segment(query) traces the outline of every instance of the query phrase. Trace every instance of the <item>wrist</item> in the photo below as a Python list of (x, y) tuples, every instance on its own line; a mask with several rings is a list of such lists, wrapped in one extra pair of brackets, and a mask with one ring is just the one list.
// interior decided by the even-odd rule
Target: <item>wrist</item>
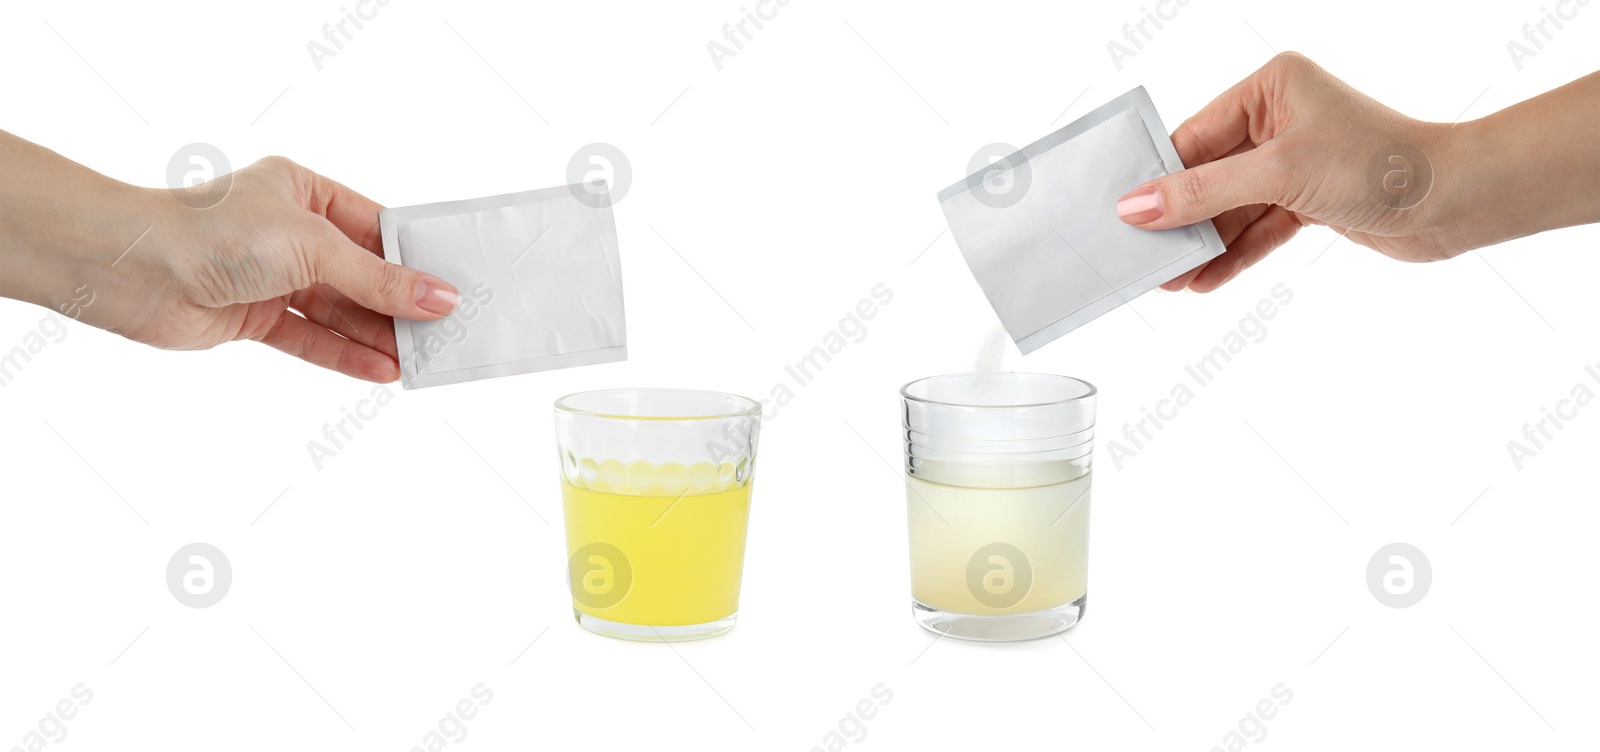
[(1514, 183), (1519, 179), (1515, 165), (1505, 165), (1505, 155), (1494, 143), (1497, 137), (1483, 119), (1450, 125), (1433, 124), (1440, 134), (1436, 150), (1440, 160), (1434, 167), (1435, 190), (1442, 210), (1436, 218), (1436, 229), (1442, 234), (1454, 234), (1463, 250), (1487, 246), (1517, 235), (1517, 226), (1525, 221), (1515, 196), (1507, 195), (1516, 190)]
[(172, 221), (173, 213), (158, 191), (136, 187), (95, 174), (92, 178), (39, 187), (56, 195), (24, 202), (19, 214), (7, 229), (15, 242), (0, 260), (0, 295), (25, 301), (78, 317), (73, 307), (95, 297), (100, 288), (124, 286), (112, 283), (127, 264), (126, 257), (139, 252), (157, 228)]
[(1600, 195), (1594, 176), (1597, 171), (1591, 157), (1585, 157), (1582, 145), (1566, 143), (1568, 135), (1545, 127), (1529, 128), (1521, 114), (1510, 109), (1473, 121), (1443, 127), (1440, 143), (1440, 164), (1435, 165), (1436, 189), (1446, 210), (1438, 217), (1439, 229), (1458, 235), (1466, 251), (1558, 228), (1599, 221), (1596, 210), (1600, 202), (1575, 200), (1575, 195)]
[(1481, 156), (1483, 136), (1472, 122), (1457, 124), (1418, 122), (1422, 131), (1421, 150), (1428, 160), (1426, 179), (1431, 182), (1426, 196), (1418, 207), (1417, 235), (1432, 239), (1446, 258), (1495, 241), (1485, 239), (1498, 233), (1497, 227), (1503, 224), (1498, 216), (1491, 217), (1485, 210), (1485, 187), (1478, 175), (1484, 166)]

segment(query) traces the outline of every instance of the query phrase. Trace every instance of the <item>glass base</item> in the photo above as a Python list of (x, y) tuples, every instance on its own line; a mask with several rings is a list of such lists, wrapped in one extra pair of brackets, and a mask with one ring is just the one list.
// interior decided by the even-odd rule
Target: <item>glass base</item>
[(579, 625), (593, 633), (614, 638), (642, 642), (686, 642), (714, 637), (730, 631), (735, 625), (737, 613), (715, 621), (695, 625), (661, 626), (638, 625), (616, 622), (595, 617), (574, 609), (575, 618)]
[(918, 624), (934, 633), (971, 641), (986, 642), (1014, 642), (1044, 638), (1062, 633), (1073, 627), (1084, 617), (1087, 595), (1072, 602), (1055, 608), (1026, 613), (1001, 615), (971, 615), (942, 611), (912, 599), (913, 615)]

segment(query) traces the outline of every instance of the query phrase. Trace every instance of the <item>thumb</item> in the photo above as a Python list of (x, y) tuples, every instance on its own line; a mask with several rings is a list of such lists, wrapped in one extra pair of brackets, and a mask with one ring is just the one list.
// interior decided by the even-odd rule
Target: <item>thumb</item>
[(1231, 209), (1250, 204), (1283, 204), (1286, 198), (1284, 172), (1276, 166), (1265, 164), (1266, 154), (1259, 148), (1176, 172), (1141, 185), (1119, 199), (1116, 207), (1119, 218), (1125, 223), (1145, 229), (1156, 230), (1187, 226), (1216, 216)]
[(331, 227), (316, 248), (315, 281), (331, 286), (364, 307), (381, 314), (409, 320), (435, 320), (450, 314), (460, 302), (460, 294), (454, 286), (436, 277), (385, 260), (353, 242)]

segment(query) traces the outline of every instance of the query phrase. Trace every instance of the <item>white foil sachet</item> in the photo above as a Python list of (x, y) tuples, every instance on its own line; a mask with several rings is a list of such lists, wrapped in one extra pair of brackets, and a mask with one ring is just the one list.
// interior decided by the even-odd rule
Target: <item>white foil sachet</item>
[(953, 236), (973, 274), (1013, 340), (1025, 354), (1221, 254), (1225, 248), (1210, 220), (1172, 230), (1150, 231), (1128, 226), (1117, 217), (1115, 206), (1121, 196), (1146, 181), (1184, 168), (1144, 88), (1140, 86), (938, 194)]
[(475, 199), (386, 209), (379, 212), (385, 258), (441, 278), (457, 286), (463, 300), (453, 314), (436, 322), (394, 320), (402, 386), (409, 389), (547, 370), (626, 360), (626, 344), (622, 281), (616, 231), (608, 193), (591, 186), (574, 185)]

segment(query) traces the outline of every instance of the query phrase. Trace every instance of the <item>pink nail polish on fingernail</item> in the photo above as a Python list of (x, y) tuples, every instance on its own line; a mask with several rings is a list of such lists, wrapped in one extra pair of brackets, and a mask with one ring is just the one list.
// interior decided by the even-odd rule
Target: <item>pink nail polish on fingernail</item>
[(451, 313), (460, 304), (460, 295), (454, 290), (438, 282), (430, 280), (424, 280), (418, 287), (417, 306), (423, 310), (438, 315), (445, 315)]
[(1120, 199), (1117, 204), (1117, 212), (1120, 219), (1129, 224), (1144, 224), (1160, 218), (1163, 214), (1163, 201), (1160, 193), (1155, 186), (1146, 186), (1136, 190)]

